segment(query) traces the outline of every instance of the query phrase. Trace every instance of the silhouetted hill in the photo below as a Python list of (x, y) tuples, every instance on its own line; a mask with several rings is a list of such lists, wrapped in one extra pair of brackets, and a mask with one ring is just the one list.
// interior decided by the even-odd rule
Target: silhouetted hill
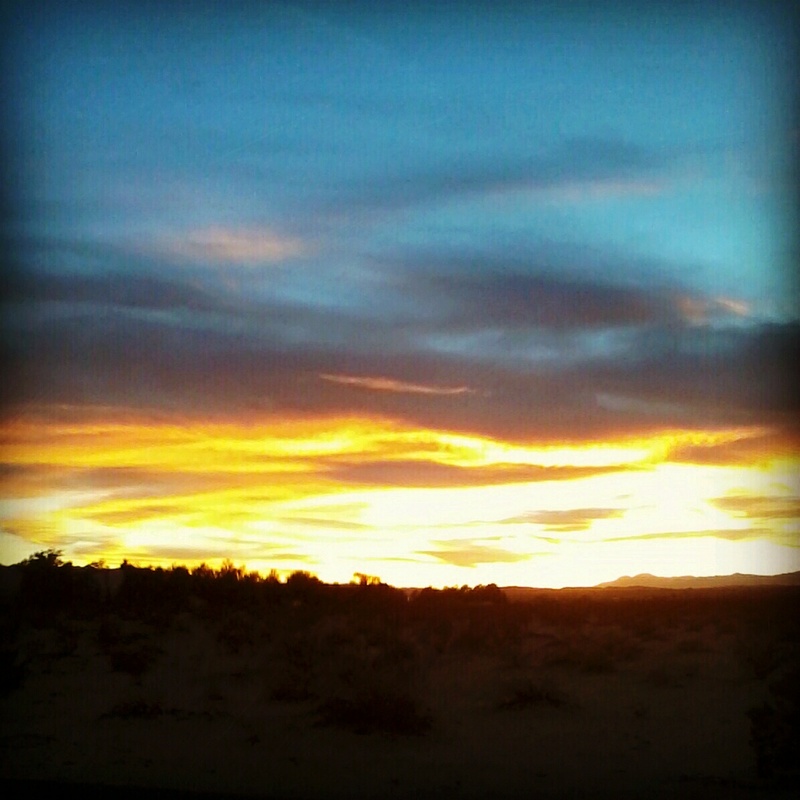
[(597, 585), (597, 588), (638, 587), (680, 589), (691, 588), (708, 588), (746, 586), (800, 586), (800, 572), (792, 572), (769, 576), (737, 573), (732, 575), (701, 577), (692, 576), (670, 577), (660, 577), (645, 573), (634, 576), (624, 576), (610, 582), (605, 582)]

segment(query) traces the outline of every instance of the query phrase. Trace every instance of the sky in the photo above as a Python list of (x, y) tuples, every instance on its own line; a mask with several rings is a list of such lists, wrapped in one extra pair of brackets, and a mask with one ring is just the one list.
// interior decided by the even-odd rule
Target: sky
[(0, 431), (0, 563), (11, 563), (51, 546), (75, 563), (219, 564), (224, 558), (263, 572), (306, 570), (327, 581), (348, 582), (357, 571), (399, 586), (499, 585), (578, 586), (646, 572), (659, 575), (772, 574), (800, 569), (800, 420), (790, 367), (800, 353), (800, 299), (796, 270), (797, 44), (785, 10), (776, 4), (596, 4), (299, 2), (19, 4), (5, 14), (2, 53), (5, 273), (2, 316), (6, 371)]

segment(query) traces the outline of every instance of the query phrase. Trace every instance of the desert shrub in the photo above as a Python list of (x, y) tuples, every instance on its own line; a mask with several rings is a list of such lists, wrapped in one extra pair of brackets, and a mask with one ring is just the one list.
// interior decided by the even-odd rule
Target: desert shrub
[(750, 743), (755, 753), (757, 774), (763, 778), (771, 778), (776, 773), (790, 774), (800, 763), (800, 666), (795, 665), (769, 684), (769, 699), (748, 711), (750, 722)]
[(760, 630), (739, 638), (735, 646), (735, 652), (740, 662), (751, 676), (759, 680), (764, 680), (774, 673), (785, 663), (790, 648), (775, 633), (768, 630)]
[(579, 638), (567, 643), (562, 643), (560, 647), (555, 648), (544, 658), (544, 663), (559, 666), (572, 667), (582, 672), (590, 674), (603, 674), (613, 672), (617, 666), (611, 649), (606, 642), (596, 638), (584, 637)]
[(310, 681), (300, 676), (287, 676), (279, 683), (274, 687), (270, 694), (270, 699), (280, 702), (289, 703), (302, 703), (315, 698), (315, 695), (310, 686)]
[(217, 635), (217, 641), (230, 653), (236, 655), (247, 649), (252, 648), (255, 643), (252, 620), (248, 619), (242, 612), (235, 612), (223, 620)]
[(153, 719), (161, 716), (166, 713), (160, 703), (149, 703), (142, 699), (132, 700), (119, 703), (103, 716), (125, 719)]
[(508, 687), (504, 697), (498, 704), (498, 708), (510, 710), (522, 710), (537, 707), (547, 707), (560, 708), (567, 704), (567, 697), (565, 693), (550, 682), (534, 680), (528, 677)]
[(158, 654), (158, 649), (145, 645), (136, 647), (121, 647), (111, 649), (108, 655), (109, 662), (113, 671), (126, 673), (134, 677), (141, 677), (154, 663)]
[(313, 685), (314, 677), (315, 652), (312, 643), (307, 636), (298, 633), (291, 636), (283, 643), (283, 654), (281, 676), (279, 683), (271, 690), (270, 697), (274, 700), (285, 702), (303, 702), (316, 696)]
[(33, 619), (41, 618), (45, 624), (49, 624), (52, 613), (77, 612), (83, 614), (95, 604), (97, 599), (96, 589), (81, 568), (74, 567), (71, 562), (63, 562), (61, 550), (50, 549), (35, 553), (18, 565), (21, 570), (21, 580), (18, 598), (29, 616)]
[(705, 652), (709, 652), (709, 647), (699, 635), (693, 635), (685, 638), (678, 642), (675, 649), (680, 653), (685, 654), (691, 654)]
[(359, 692), (349, 697), (336, 696), (323, 702), (318, 706), (318, 722), (322, 725), (347, 729), (359, 734), (381, 733), (403, 735), (422, 735), (430, 729), (432, 721), (429, 715), (421, 711), (414, 699), (409, 694), (385, 689), (381, 690), (372, 689)]
[(7, 696), (17, 689), (22, 685), (25, 675), (25, 669), (16, 650), (8, 649), (3, 648), (0, 652), (0, 697)]
[(660, 664), (647, 671), (644, 679), (647, 684), (653, 687), (660, 688), (681, 688), (685, 686), (687, 676), (683, 675), (676, 667)]
[(606, 674), (614, 671), (616, 666), (614, 659), (607, 651), (599, 649), (593, 649), (580, 652), (577, 659), (577, 665), (581, 671), (591, 674)]
[(138, 678), (151, 667), (161, 652), (155, 645), (148, 641), (144, 630), (130, 628), (130, 622), (127, 626), (116, 616), (105, 616), (101, 621), (97, 631), (97, 640), (101, 650), (107, 658), (112, 671), (126, 673)]

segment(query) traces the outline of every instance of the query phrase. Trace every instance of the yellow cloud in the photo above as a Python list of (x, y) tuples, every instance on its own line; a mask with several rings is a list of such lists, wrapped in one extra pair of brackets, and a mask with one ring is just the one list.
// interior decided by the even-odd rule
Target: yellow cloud
[[(128, 418), (95, 422), (45, 414), (6, 423), (0, 439), (6, 465), (0, 501), (0, 521), (5, 531), (32, 542), (31, 551), (42, 546), (64, 547), (66, 556), (89, 561), (103, 557), (112, 563), (129, 556), (148, 563), (168, 563), (182, 553), (189, 559), (229, 557), (253, 567), (275, 563), (288, 569), (310, 565), (325, 580), (349, 580), (354, 571), (367, 571), (404, 586), (472, 582), (518, 584), (612, 580), (624, 572), (601, 572), (588, 561), (631, 573), (653, 570), (650, 559), (657, 551), (681, 566), (680, 574), (693, 570), (680, 558), (686, 547), (697, 547), (707, 562), (695, 564), (697, 570), (713, 571), (713, 542), (727, 542), (733, 563), (748, 541), (785, 543), (789, 515), (797, 511), (788, 488), (769, 490), (770, 482), (789, 485), (789, 462), (772, 463), (763, 452), (718, 466), (669, 463), (675, 448), (717, 446), (758, 435), (756, 430), (666, 431), (651, 437), (568, 446), (532, 446), (440, 430), (415, 428), (377, 417), (285, 418), (274, 416), (242, 426), (233, 421), (181, 425)], [(549, 522), (559, 530), (546, 549), (551, 572), (540, 569), (541, 527)], [(742, 501), (742, 486), (755, 495), (779, 494), (782, 502)]]

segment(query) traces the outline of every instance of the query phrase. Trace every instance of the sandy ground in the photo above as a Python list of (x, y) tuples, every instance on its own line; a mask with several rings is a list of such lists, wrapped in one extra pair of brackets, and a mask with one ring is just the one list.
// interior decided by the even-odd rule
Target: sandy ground
[[(199, 612), (178, 614), (166, 624), (106, 615), (101, 619), (56, 619), (12, 626), (15, 663), (23, 665), (20, 680), (10, 682), (0, 703), (0, 776), (5, 782), (30, 780), (279, 797), (772, 797), (794, 796), (789, 781), (758, 778), (748, 710), (768, 699), (768, 682), (784, 664), (797, 660), (797, 643), (784, 635), (695, 620), (637, 630), (586, 620), (566, 627), (533, 618), (510, 639), (483, 644), (447, 631), (397, 629), (388, 640), (337, 617), (290, 623), (236, 614), (220, 618)], [(408, 700), (385, 724), (355, 723), (341, 710), (324, 713), (326, 699), (365, 696), (378, 705), (388, 696)]]

